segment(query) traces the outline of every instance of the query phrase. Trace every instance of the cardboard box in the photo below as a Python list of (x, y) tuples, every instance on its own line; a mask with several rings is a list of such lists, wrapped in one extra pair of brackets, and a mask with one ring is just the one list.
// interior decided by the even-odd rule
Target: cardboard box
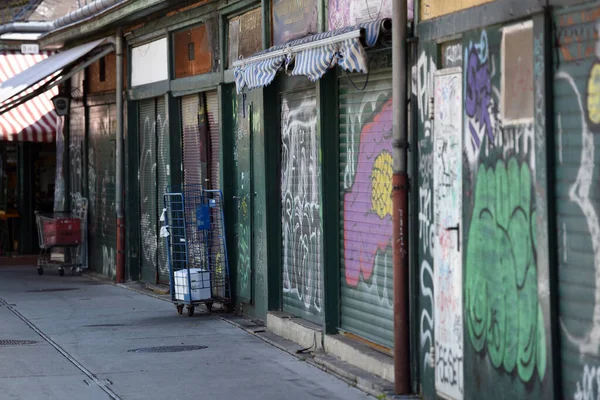
[(211, 277), (209, 272), (205, 270), (197, 268), (189, 269), (189, 274), (191, 290), (191, 297), (188, 282), (188, 270), (185, 269), (174, 272), (174, 279), (175, 299), (181, 301), (189, 302), (194, 301), (206, 300), (212, 298), (211, 283)]

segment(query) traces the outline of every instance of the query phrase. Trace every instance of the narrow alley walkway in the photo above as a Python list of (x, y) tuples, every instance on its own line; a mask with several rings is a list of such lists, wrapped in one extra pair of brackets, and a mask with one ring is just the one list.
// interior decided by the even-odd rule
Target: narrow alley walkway
[[(34, 399), (166, 399), (365, 399), (369, 397), (330, 375), (213, 316), (199, 313), (192, 318), (177, 315), (173, 304), (125, 289), (80, 277), (66, 276), (62, 278), (51, 272), (39, 277), (33, 267), (0, 267), (0, 398), (25, 400)], [(135, 349), (173, 345), (208, 346), (198, 350), (164, 353), (131, 352)], [(23, 340), (36, 342), (19, 345), (12, 340)]]

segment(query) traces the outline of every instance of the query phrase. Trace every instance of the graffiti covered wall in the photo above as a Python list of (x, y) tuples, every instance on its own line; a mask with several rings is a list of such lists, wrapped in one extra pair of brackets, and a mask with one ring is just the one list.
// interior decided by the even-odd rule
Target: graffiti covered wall
[(600, 6), (595, 5), (557, 11), (553, 18), (555, 30), (554, 71), (555, 172), (556, 176), (555, 197), (557, 214), (556, 229), (557, 256), (560, 299), (559, 312), (562, 374), (562, 398), (581, 400), (598, 398), (600, 391), (600, 222), (598, 214), (600, 203), (597, 194), (600, 187), (598, 183), (599, 165), (595, 142), (600, 131)]
[[(511, 26), (492, 27), (467, 33), (460, 42), (441, 51), (438, 60), (436, 44), (423, 45), (413, 72), (413, 93), (418, 104), (419, 134), (419, 180), (420, 334), (421, 356), (420, 365), (426, 397), (435, 397), (434, 377), (442, 375), (464, 375), (463, 397), (492, 398), (498, 389), (514, 398), (548, 395), (550, 377), (548, 371), (550, 348), (549, 329), (547, 259), (537, 254), (548, 252), (539, 239), (543, 235), (539, 214), (544, 208), (544, 202), (536, 159), (540, 151), (535, 139), (541, 135), (543, 144), (544, 127), (537, 125), (546, 118), (535, 111), (537, 85), (544, 85), (534, 80), (534, 65), (534, 42), (533, 27), (530, 22)], [(463, 94), (462, 151), (463, 172), (462, 217), (461, 233), (462, 237), (464, 358), (461, 371), (448, 371), (433, 362), (433, 344), (440, 333), (434, 330), (436, 320), (433, 277), (437, 267), (433, 257), (443, 238), (434, 224), (433, 203), (437, 201), (439, 187), (431, 174), (439, 160), (434, 159), (433, 144), (436, 135), (430, 100), (434, 92), (433, 79), (438, 65), (462, 67)], [(503, 104), (520, 106), (503, 108)]]

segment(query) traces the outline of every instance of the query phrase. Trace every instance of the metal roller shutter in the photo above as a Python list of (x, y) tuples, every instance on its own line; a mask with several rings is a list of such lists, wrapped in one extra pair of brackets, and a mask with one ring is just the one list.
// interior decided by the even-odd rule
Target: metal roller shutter
[(359, 88), (363, 87), (367, 77), (363, 75), (344, 76), (339, 79), (340, 209), (341, 327), (345, 330), (387, 347), (393, 347), (393, 276), (391, 240), (392, 232), (392, 205), (391, 201), (392, 185), (392, 97), (391, 93), (392, 77), (390, 70), (371, 71), (366, 88), (361, 91), (356, 89), (352, 82)]
[(139, 180), (140, 192), (140, 219), (141, 251), (142, 255), (141, 259), (142, 279), (147, 282), (156, 283), (157, 251), (157, 170), (157, 148), (155, 128), (156, 120), (156, 106), (154, 98), (139, 102), (140, 158)]
[[(169, 183), (169, 167), (170, 163), (169, 142), (169, 122), (166, 110), (166, 101), (164, 97), (160, 97), (156, 99), (156, 128), (155, 128), (157, 143), (157, 206), (156, 215), (160, 215), (164, 206), (164, 201), (163, 196)], [(169, 283), (169, 276), (167, 252), (165, 239), (158, 239), (158, 280), (162, 283)]]
[(81, 103), (75, 105), (75, 101), (71, 107), (69, 120), (70, 126), (69, 161), (70, 184), (71, 200), (79, 195), (83, 196), (84, 192), (84, 169), (85, 135), (85, 109)]
[(210, 143), (209, 161), (210, 175), (210, 189), (219, 189), (220, 187), (220, 137), (218, 91), (210, 91), (206, 93), (206, 109), (207, 109)]
[(281, 163), (282, 228), (283, 302), (283, 310), (319, 324), (322, 320), (322, 302), (323, 298), (321, 276), (323, 266), (322, 261), (321, 186), (321, 176), (320, 139), (317, 124), (317, 104), (315, 87), (281, 94), (281, 141), (282, 148)]
[(581, 399), (596, 398), (599, 390), (598, 381), (600, 360), (598, 334), (600, 327), (600, 282), (597, 277), (600, 266), (600, 221), (598, 211), (600, 207), (600, 183), (598, 176), (600, 157), (595, 155), (600, 127), (600, 109), (598, 99), (600, 92), (600, 63), (597, 52), (597, 33), (599, 4), (557, 11), (554, 15), (554, 31), (551, 37), (557, 48), (552, 52), (554, 57), (554, 79), (555, 173), (555, 197), (557, 218), (558, 284), (561, 356), (562, 395), (556, 397)]
[(90, 124), (88, 156), (89, 214), (90, 227), (88, 239), (89, 259), (90, 268), (106, 276), (113, 277), (116, 273), (116, 229), (115, 198), (116, 190), (115, 184), (116, 168), (115, 155), (116, 149), (116, 107), (114, 103), (89, 107)]
[(199, 117), (200, 103), (200, 99), (198, 93), (193, 95), (182, 97), (181, 101), (183, 149), (183, 158), (184, 180), (184, 184), (203, 184), (203, 175), (201, 159), (200, 155), (202, 152), (203, 145), (201, 141)]

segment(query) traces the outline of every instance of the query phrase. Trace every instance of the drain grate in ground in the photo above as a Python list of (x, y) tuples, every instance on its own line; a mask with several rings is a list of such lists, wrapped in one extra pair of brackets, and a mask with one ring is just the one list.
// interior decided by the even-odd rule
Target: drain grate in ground
[(96, 324), (92, 325), (84, 325), (83, 327), (89, 328), (102, 327), (122, 327), (126, 325), (124, 324)]
[(38, 343), (37, 341), (27, 340), (4, 340), (0, 339), (0, 346), (11, 346), (26, 345), (30, 345)]
[(78, 290), (78, 288), (50, 288), (48, 289), (41, 289), (29, 290), (26, 292), (33, 292), (37, 293), (42, 292), (58, 292), (67, 291)]
[(165, 346), (155, 347), (141, 348), (130, 350), (127, 352), (144, 353), (157, 353), (178, 352), (191, 351), (196, 350), (200, 350), (208, 348), (208, 346), (190, 345), (177, 345), (175, 346)]

